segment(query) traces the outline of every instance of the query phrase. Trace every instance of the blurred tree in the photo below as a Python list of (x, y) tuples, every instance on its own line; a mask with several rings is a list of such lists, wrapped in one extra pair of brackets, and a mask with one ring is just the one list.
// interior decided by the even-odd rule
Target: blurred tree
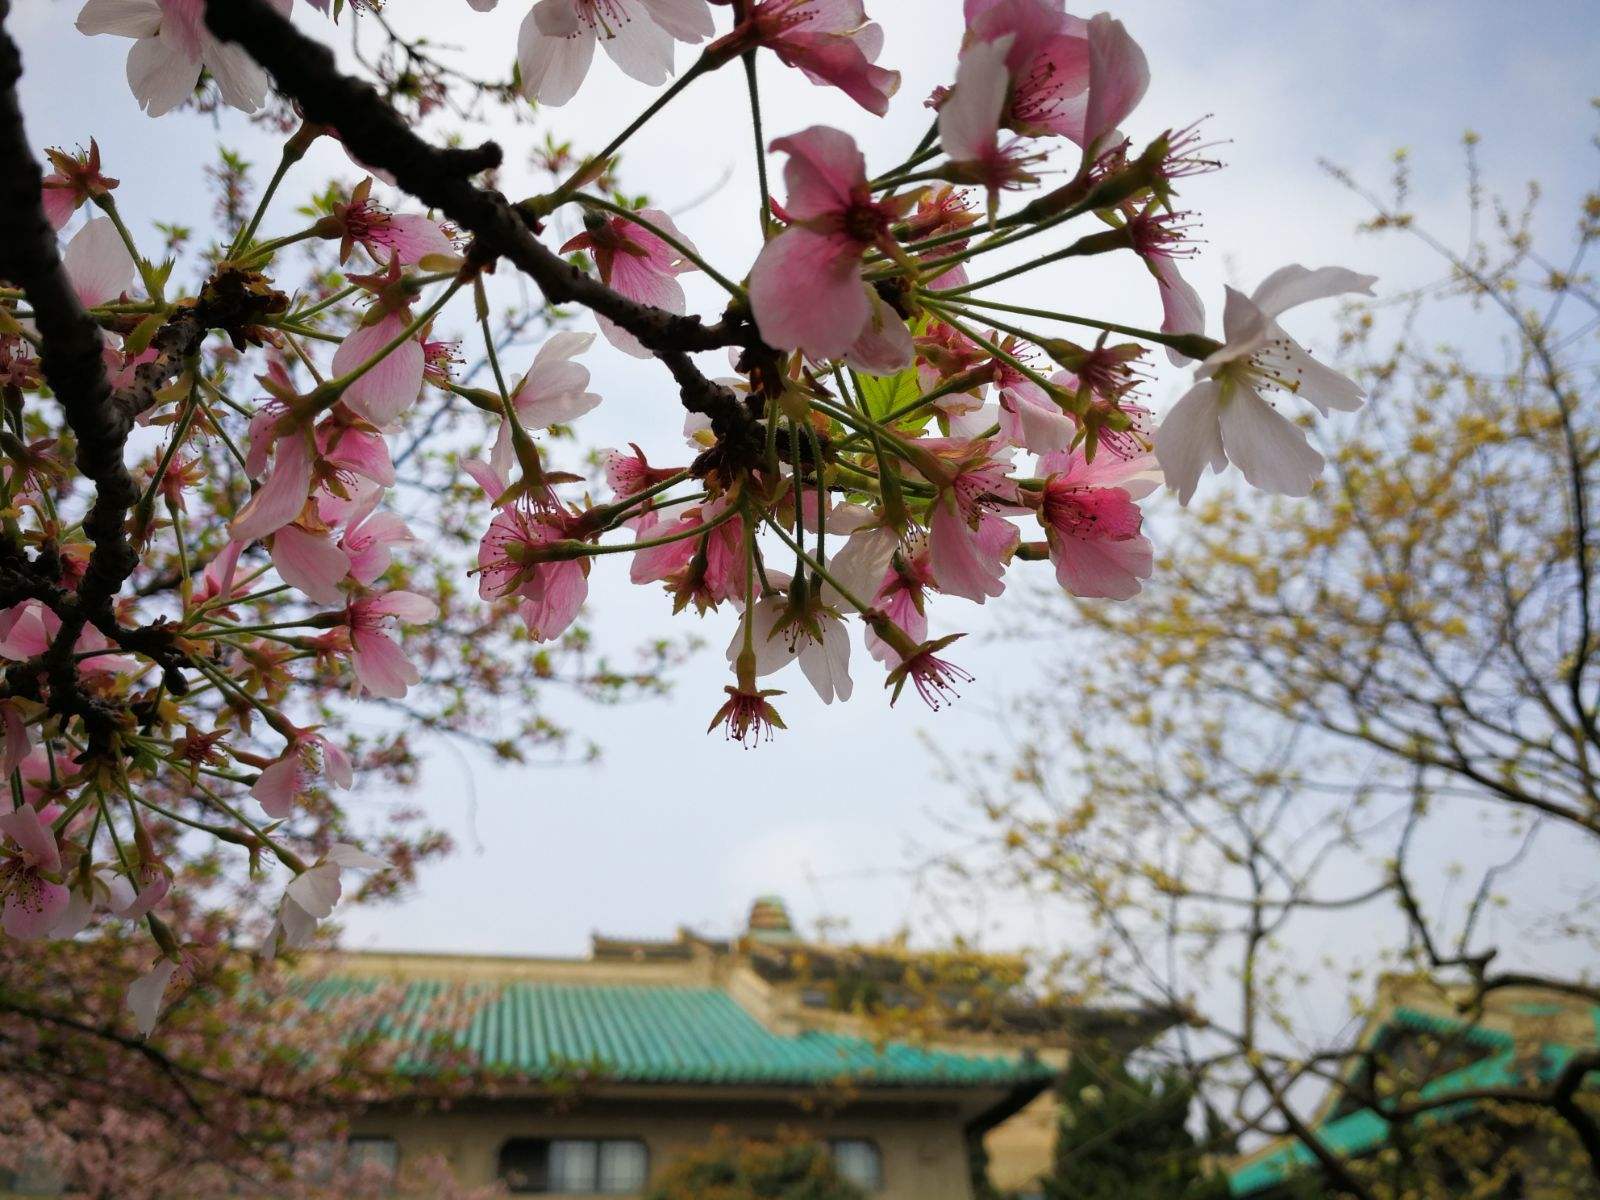
[(1202, 1151), (1187, 1127), (1194, 1095), (1192, 1085), (1179, 1073), (1170, 1071), (1148, 1078), (1137, 1077), (1120, 1061), (1076, 1054), (1056, 1089), (1059, 1102), (1058, 1129), (1053, 1173), (1042, 1181), (1042, 1193), (1051, 1200), (1225, 1200), (1229, 1195), (1227, 1179), (1204, 1161)]
[[(1045, 691), (1022, 703), (1044, 723), (1007, 721), (1014, 748), (951, 770), (969, 781), (993, 854), (945, 862), (950, 875), (1067, 906), (1075, 940), (1049, 953), (1046, 974), (1064, 994), (1170, 1005), (1185, 1021), (1167, 1048), (1246, 1146), (1264, 1134), (1298, 1139), (1336, 1196), (1426, 1195), (1409, 1184), (1387, 1189), (1378, 1163), (1346, 1163), (1314, 1130), (1322, 1097), (1383, 1104), (1392, 1144), (1401, 1145), (1444, 1100), (1422, 1092), (1437, 1072), (1413, 1072), (1379, 1090), (1351, 1067), (1380, 977), (1402, 972), (1446, 982), (1470, 1023), (1498, 993), (1530, 986), (1584, 1005), (1600, 1001), (1592, 970), (1600, 857), (1600, 588), (1595, 497), (1600, 484), (1600, 389), (1594, 360), (1600, 296), (1584, 263), (1600, 234), (1600, 194), (1583, 196), (1569, 244), (1550, 250), (1535, 186), (1519, 208), (1486, 199), (1469, 136), (1468, 238), (1456, 249), (1422, 228), (1411, 210), (1407, 160), (1398, 155), (1392, 197), (1374, 197), (1369, 231), (1418, 240), (1445, 264), (1441, 279), (1348, 313), (1341, 354), (1369, 392), (1362, 411), (1316, 430), (1331, 468), (1310, 499), (1251, 503), (1231, 489), (1166, 524), (1167, 557), (1142, 597), (1121, 605), (1043, 597), (1026, 634), (1068, 644)], [(1520, 1070), (1513, 1081), (1481, 1089), (1483, 1100), (1525, 1114), (1591, 1172), (1600, 1172), (1600, 1126), (1580, 1087), (1600, 1055), (1588, 1050), (1554, 1081)], [(1559, 892), (1547, 863), (1554, 853), (1577, 882)]]
[(726, 1130), (719, 1130), (712, 1141), (700, 1150), (680, 1157), (663, 1172), (645, 1200), (866, 1200), (865, 1193), (839, 1176), (826, 1145), (790, 1131), (781, 1131), (775, 1139), (734, 1139)]

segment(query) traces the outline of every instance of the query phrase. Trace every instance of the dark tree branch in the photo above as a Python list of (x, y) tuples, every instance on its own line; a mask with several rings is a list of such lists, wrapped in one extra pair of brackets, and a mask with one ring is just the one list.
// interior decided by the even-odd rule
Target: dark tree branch
[(206, 22), (214, 36), (241, 45), (275, 80), (280, 91), (297, 103), (308, 120), (337, 129), (340, 139), (360, 161), (388, 170), (401, 188), (475, 237), (474, 253), (488, 259), (505, 258), (532, 278), (550, 304), (576, 303), (615, 322), (664, 359), (680, 385), (685, 403), (692, 411), (710, 413), (714, 424), (730, 430), (750, 424), (748, 410), (736, 395), (709, 382), (688, 359), (687, 353), (759, 344), (752, 324), (734, 317), (709, 327), (697, 316), (684, 316), (632, 301), (569, 263), (537, 240), (526, 216), (499, 192), (474, 185), (469, 177), (500, 164), (503, 152), (492, 141), (470, 150), (443, 149), (422, 141), (372, 86), (341, 74), (330, 49), (302, 34), (263, 0), (207, 0)]
[[(139, 561), (124, 529), (127, 515), (139, 498), (138, 486), (124, 463), (124, 448), (133, 421), (115, 404), (101, 358), (101, 332), (77, 299), (58, 253), (55, 234), (42, 209), (42, 172), (29, 143), (15, 87), (23, 72), (20, 51), (9, 35), (0, 28), (0, 159), (5, 165), (0, 177), (0, 271), (26, 292), (40, 336), (42, 373), (62, 406), (77, 443), (77, 466), (95, 486), (95, 499), (83, 527), (95, 545), (77, 595), (88, 610), (107, 606)], [(0, 0), (0, 23), (9, 16), (10, 0)], [(69, 653), (77, 632), (66, 643)]]

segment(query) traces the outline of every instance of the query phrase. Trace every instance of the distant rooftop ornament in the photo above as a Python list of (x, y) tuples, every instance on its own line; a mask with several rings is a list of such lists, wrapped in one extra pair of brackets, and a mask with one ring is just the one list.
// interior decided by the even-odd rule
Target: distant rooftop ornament
[(786, 905), (781, 897), (774, 895), (765, 895), (757, 898), (752, 904), (747, 923), (747, 936), (765, 942), (790, 942), (798, 940)]

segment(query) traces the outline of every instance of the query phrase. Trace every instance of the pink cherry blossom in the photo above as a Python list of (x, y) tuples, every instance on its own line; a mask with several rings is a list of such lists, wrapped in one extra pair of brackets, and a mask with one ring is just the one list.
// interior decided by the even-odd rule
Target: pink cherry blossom
[(0, 923), (7, 935), (23, 940), (44, 938), (65, 913), (70, 898), (67, 887), (59, 881), (62, 864), (56, 837), (50, 822), (60, 810), (55, 808), (37, 809), (25, 802), (21, 807), (0, 813), (0, 835), (4, 835), (12, 854), (0, 858), (0, 893), (4, 898)]
[(761, 45), (773, 51), (784, 64), (798, 69), (817, 85), (837, 87), (863, 108), (882, 117), (900, 84), (900, 74), (875, 65), (883, 46), (882, 27), (868, 21), (861, 0), (760, 0), (750, 7), (741, 25), (713, 48), (725, 47), (730, 54)]
[(156, 860), (146, 860), (135, 870), (132, 881), (127, 885), (134, 894), (123, 902), (117, 903), (113, 911), (125, 919), (136, 922), (141, 920), (153, 910), (169, 893), (172, 881), (172, 872), (166, 865)]
[(298, 875), (287, 887), (274, 924), (262, 948), (264, 958), (271, 959), (279, 949), (297, 949), (309, 944), (319, 922), (331, 915), (342, 894), (342, 872), (346, 870), (377, 870), (387, 868), (389, 864), (346, 843), (334, 843), (318, 862)]
[(437, 222), (420, 215), (396, 215), (370, 198), (372, 179), (368, 178), (356, 187), (349, 201), (335, 205), (332, 214), (316, 227), (320, 234), (341, 239), (341, 263), (347, 260), (354, 245), (361, 245), (375, 261), (413, 264), (430, 255), (454, 255), (457, 248), (453, 236)]
[(231, 539), (218, 554), (207, 563), (193, 597), (193, 603), (197, 606), (219, 598), (225, 602), (219, 612), (226, 613), (226, 602), (243, 593), (235, 584), (238, 560), (247, 543)]
[[(225, 104), (252, 113), (266, 102), (269, 78), (240, 45), (217, 41), (206, 29), (203, 18), (205, 0), (86, 0), (76, 22), (79, 31), (87, 35), (111, 34), (135, 39), (127, 60), (128, 82), (141, 107), (153, 118), (169, 112), (192, 95), (204, 71), (211, 73)], [(286, 17), (292, 9), (292, 0), (268, 0)]]
[[(894, 557), (872, 599), (872, 607), (891, 621), (912, 643), (919, 644), (926, 639), (928, 628), (926, 605), (928, 591), (935, 586), (926, 535), (918, 530)], [(898, 665), (902, 659), (900, 654), (869, 625), (865, 643), (872, 657), (890, 666)]]
[[(1153, 207), (1130, 215), (1126, 226), (1134, 248), (1144, 261), (1157, 281), (1163, 310), (1162, 332), (1176, 334), (1204, 334), (1205, 310), (1198, 294), (1179, 272), (1177, 260), (1193, 256), (1195, 250), (1189, 232), (1193, 219), (1191, 214), (1183, 212), (1167, 213), (1156, 212)], [(1174, 365), (1183, 365), (1189, 359), (1178, 351), (1169, 347), (1167, 353)]]
[(95, 196), (105, 196), (118, 187), (121, 181), (102, 175), (100, 151), (96, 140), (91, 138), (88, 151), (72, 155), (57, 149), (49, 149), (46, 153), (54, 169), (42, 179), (41, 202), (46, 216), (54, 230), (61, 230), (80, 206)]
[[(61, 629), (61, 617), (39, 600), (27, 600), (0, 613), (0, 657), (16, 661), (25, 661), (44, 653), (50, 646)], [(88, 655), (78, 661), (79, 670), (91, 673), (114, 674), (131, 669), (133, 664), (128, 658), (116, 654)], [(110, 644), (98, 629), (91, 625), (81, 630), (74, 648), (79, 654), (108, 649)]]
[(517, 56), (524, 94), (543, 105), (560, 106), (574, 97), (589, 70), (597, 41), (625, 73), (648, 86), (663, 83), (673, 74), (674, 42), (699, 43), (715, 32), (707, 0), (538, 0), (528, 13), (520, 28)]
[(903, 658), (889, 673), (885, 685), (891, 689), (891, 706), (897, 701), (905, 684), (910, 681), (928, 707), (935, 711), (959, 697), (958, 685), (974, 681), (974, 677), (963, 669), (940, 657), (938, 653), (963, 635), (957, 634), (921, 644)]
[(495, 516), (480, 543), (478, 559), (480, 596), (490, 600), (514, 595), (519, 598), (519, 610), (534, 641), (551, 641), (571, 626), (587, 597), (590, 562), (587, 558), (553, 560), (542, 557), (542, 551), (552, 543), (570, 538), (579, 531), (574, 527), (576, 516), (563, 508), (535, 509), (520, 502), (503, 507)]
[[(817, 126), (774, 142), (772, 149), (788, 153), (785, 173), (789, 226), (763, 248), (750, 274), (750, 302), (763, 338), (771, 345), (825, 359), (841, 357), (883, 318), (862, 276), (862, 259), (868, 248), (889, 243), (889, 226), (904, 213), (908, 200), (875, 199), (868, 185), (864, 158), (850, 135), (829, 127)], [(902, 343), (905, 355), (894, 369), (910, 365), (910, 337)]]
[(0, 775), (9, 777), (29, 755), (32, 749), (32, 738), (17, 702), (10, 700), (0, 701), (0, 725), (3, 729), (3, 735), (0, 739)]
[[(796, 661), (823, 703), (849, 700), (853, 687), (849, 672), (850, 634), (838, 612), (821, 604), (809, 604), (778, 593), (759, 598), (747, 618), (753, 622), (754, 673), (757, 678), (773, 673)], [(743, 623), (736, 629), (726, 651), (727, 662), (736, 665), (744, 645)], [(789, 582), (770, 570), (767, 578), (776, 586)]]
[(158, 1021), (161, 1007), (166, 992), (179, 969), (179, 964), (170, 958), (162, 957), (130, 985), (126, 994), (126, 1000), (129, 1011), (133, 1014), (136, 1027), (141, 1035), (147, 1037), (153, 1032)]
[(391, 625), (398, 623), (415, 624), (433, 620), (438, 614), (437, 604), (425, 597), (401, 590), (358, 598), (347, 607), (345, 620), (350, 636), (352, 664), (360, 689), (380, 698), (398, 699), (404, 696), (409, 686), (420, 682), (421, 674), (391, 635)]
[(309, 431), (297, 430), (274, 437), (275, 422), (270, 422), (257, 432), (253, 422), (250, 460), (264, 461), (267, 445), (272, 446), (272, 465), (265, 481), (235, 515), (230, 526), (231, 539), (246, 543), (262, 539), (298, 518), (311, 492), (313, 471), (313, 450)]
[(387, 571), (393, 560), (393, 547), (416, 539), (402, 518), (392, 512), (376, 510), (382, 493), (375, 491), (369, 500), (352, 515), (339, 542), (339, 547), (349, 558), (349, 576), (360, 586), (370, 586)]
[(319, 733), (302, 730), (278, 758), (264, 768), (251, 788), (251, 793), (270, 817), (280, 820), (289, 817), (298, 801), (323, 779), (342, 789), (351, 788), (354, 778), (353, 766), (344, 751)]
[(1065, 14), (1063, 0), (968, 0), (965, 8), (970, 37), (976, 42), (995, 43), (1008, 39), (1005, 64), (1013, 85), (1001, 125), (1029, 135), (1055, 134), (1069, 138), (1087, 150), (1096, 146), (1122, 123), (1142, 99), (1150, 81), (1146, 56), (1120, 23), (1103, 13), (1087, 21)]
[[(420, 396), (425, 368), (425, 356), (420, 338), (414, 336), (404, 341), (347, 388), (342, 399), (355, 413), (379, 428), (388, 426), (406, 412)], [(410, 312), (402, 308), (386, 313), (373, 323), (360, 326), (346, 337), (333, 358), (332, 367), (336, 376), (349, 374), (382, 352), (402, 334), (411, 322)]]
[(691, 600), (702, 610), (730, 600), (738, 601), (744, 598), (744, 526), (742, 517), (734, 517), (708, 530), (704, 537), (692, 537), (692, 532), (706, 527), (723, 513), (726, 500), (689, 508), (670, 523), (663, 523), (653, 511), (634, 523), (639, 541), (673, 537), (673, 541), (634, 552), (629, 577), (634, 584), (663, 581), (679, 596), (679, 606)]
[(724, 727), (726, 739), (739, 742), (749, 749), (772, 739), (774, 729), (783, 729), (787, 726), (769, 701), (770, 697), (784, 694), (778, 690), (757, 690), (731, 685), (724, 688), (729, 698), (716, 713), (707, 729), (708, 733), (720, 726)]
[[(591, 377), (589, 368), (574, 360), (594, 343), (594, 334), (563, 331), (551, 336), (541, 347), (513, 394), (512, 401), (522, 427), (531, 431), (569, 422), (597, 407), (601, 402), (600, 395), (587, 391)], [(503, 421), (489, 463), (501, 477), (508, 477), (515, 455), (510, 426)]]
[(92, 307), (114, 300), (128, 291), (136, 274), (136, 266), (112, 220), (107, 217), (97, 217), (87, 222), (70, 240), (62, 254), (63, 266), (81, 305)]
[(379, 431), (358, 417), (345, 405), (339, 404), (315, 427), (316, 457), (313, 472), (319, 519), (331, 524), (347, 520), (373, 501), (373, 497), (396, 481), (387, 441)]
[[(568, 241), (562, 248), (563, 253), (582, 248), (592, 253), (602, 280), (628, 299), (681, 314), (687, 310), (685, 293), (675, 276), (699, 268), (650, 228), (623, 217), (611, 217)], [(610, 344), (635, 357), (648, 358), (651, 353), (633, 336), (608, 318), (597, 314), (597, 323)], [(659, 209), (648, 208), (640, 211), (639, 217), (691, 249), (695, 249), (667, 215)]]
[(325, 530), (309, 530), (294, 522), (281, 527), (272, 535), (272, 563), (283, 581), (301, 592), (317, 604), (336, 605), (344, 598), (339, 584), (350, 573), (351, 561), (346, 551), (334, 543)]
[(977, 184), (986, 189), (991, 217), (996, 209), (1000, 191), (1021, 188), (1037, 180), (1027, 168), (1043, 156), (1030, 150), (1020, 136), (1001, 140), (999, 133), (1011, 85), (1007, 59), (1014, 37), (1008, 34), (991, 42), (976, 42), (963, 51), (959, 62), (955, 86), (940, 107), (938, 121), (941, 144), (950, 161), (946, 177), (958, 182)]
[(1077, 451), (1060, 457), (1060, 471), (1051, 474), (1043, 491), (1039, 514), (1060, 585), (1073, 595), (1083, 598), (1130, 599), (1153, 572), (1153, 546), (1142, 533), (1142, 516), (1135, 499), (1156, 487), (1155, 463), (1152, 456), (1124, 459), (1102, 453), (1091, 464)]
[(941, 592), (961, 596), (980, 604), (1004, 591), (1003, 576), (1006, 562), (1021, 537), (1013, 525), (993, 514), (998, 502), (1016, 500), (1015, 484), (1009, 480), (1009, 451), (994, 452), (989, 443), (943, 443), (926, 438), (919, 444), (952, 461), (947, 478), (942, 480), (929, 514), (929, 548), (934, 577)]
[(635, 495), (678, 473), (679, 468), (657, 468), (650, 465), (641, 449), (634, 443), (631, 455), (625, 455), (620, 450), (610, 449), (600, 451), (598, 457), (607, 485), (616, 497), (623, 498)]
[[(1039, 385), (1019, 372), (1012, 371), (999, 391), (1001, 436), (1010, 444), (1037, 454), (1046, 454), (1066, 450), (1077, 437), (1077, 422)], [(1075, 388), (1077, 382), (1069, 375), (1062, 373), (1052, 377), (1051, 382), (1066, 387)]]

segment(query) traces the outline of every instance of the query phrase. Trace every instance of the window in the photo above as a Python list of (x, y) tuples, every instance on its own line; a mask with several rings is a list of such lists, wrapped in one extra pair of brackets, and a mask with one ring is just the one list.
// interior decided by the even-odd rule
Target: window
[(21, 1196), (58, 1196), (65, 1192), (65, 1177), (63, 1172), (41, 1158), (29, 1155), (15, 1173), (0, 1168), (0, 1190)]
[(881, 1190), (883, 1186), (883, 1175), (880, 1151), (873, 1141), (862, 1139), (834, 1139), (829, 1144), (835, 1168), (843, 1179), (867, 1191)]
[(395, 1175), (398, 1171), (400, 1154), (396, 1141), (388, 1136), (368, 1135), (351, 1137), (344, 1141), (322, 1141), (306, 1145), (299, 1153), (300, 1167), (313, 1182), (325, 1184), (333, 1182), (336, 1176), (375, 1174)]
[(394, 1139), (382, 1136), (360, 1136), (349, 1138), (346, 1145), (345, 1163), (351, 1172), (364, 1172), (371, 1163), (389, 1175), (396, 1174), (399, 1164), (399, 1148)]
[(502, 1146), (499, 1157), (499, 1175), (513, 1194), (537, 1194), (546, 1193), (619, 1195), (641, 1192), (647, 1183), (649, 1161), (646, 1145), (637, 1139), (537, 1139), (523, 1138), (510, 1140)]

